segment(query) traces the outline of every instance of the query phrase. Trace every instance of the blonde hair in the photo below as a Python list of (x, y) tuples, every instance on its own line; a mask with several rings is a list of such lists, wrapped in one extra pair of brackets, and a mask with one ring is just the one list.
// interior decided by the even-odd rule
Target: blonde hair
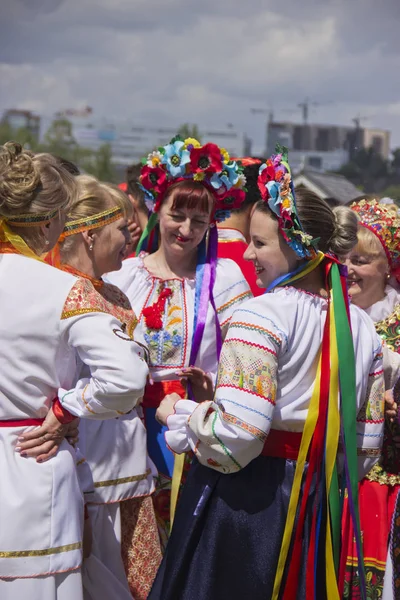
[(382, 258), (387, 262), (386, 254), (382, 245), (378, 238), (371, 230), (359, 223), (357, 236), (358, 240), (355, 250), (359, 255), (363, 256), (367, 256), (373, 258)]
[[(121, 208), (124, 217), (128, 219), (132, 216), (133, 208), (128, 196), (117, 187), (111, 184), (98, 181), (95, 177), (86, 175), (80, 175), (75, 178), (78, 185), (78, 194), (76, 199), (69, 207), (67, 222), (82, 219), (87, 219), (114, 206)], [(61, 243), (60, 247), (62, 260), (67, 261), (69, 256), (74, 253), (78, 239), (77, 234), (66, 237)], [(108, 225), (98, 228), (99, 232)]]
[[(21, 215), (42, 215), (53, 214), (58, 217), (58, 211), (66, 210), (71, 202), (75, 199), (77, 192), (75, 178), (51, 155), (46, 153), (34, 154), (24, 149), (18, 142), (8, 142), (0, 148), (0, 217), (11, 220)], [(19, 235), (36, 251), (41, 251), (44, 243), (44, 237), (39, 224), (26, 227), (9, 226)]]

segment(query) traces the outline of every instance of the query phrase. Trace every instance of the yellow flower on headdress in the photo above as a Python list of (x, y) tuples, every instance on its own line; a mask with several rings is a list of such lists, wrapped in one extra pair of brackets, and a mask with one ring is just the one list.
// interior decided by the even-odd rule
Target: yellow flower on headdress
[(230, 160), (230, 156), (228, 152), (225, 148), (220, 148), (221, 154), (225, 163), (228, 163)]
[(194, 181), (198, 181), (199, 182), (203, 181), (205, 177), (205, 173), (201, 171), (200, 172), (194, 173), (193, 177)]
[(291, 211), (292, 207), (292, 203), (290, 198), (288, 197), (287, 197), (283, 199), (282, 203), (282, 207), (287, 210), (290, 211)]
[(201, 146), (200, 142), (194, 138), (188, 138), (184, 140), (184, 148), (187, 149), (190, 145), (194, 147), (195, 148), (200, 148)]

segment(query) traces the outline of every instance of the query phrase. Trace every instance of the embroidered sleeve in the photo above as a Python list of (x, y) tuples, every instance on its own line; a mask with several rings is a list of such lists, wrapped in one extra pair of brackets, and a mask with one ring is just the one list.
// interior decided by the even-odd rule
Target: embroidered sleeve
[(240, 304), (246, 300), (252, 298), (252, 294), (250, 288), (239, 267), (230, 260), (223, 261), (226, 268), (225, 278), (223, 273), (218, 275), (223, 278), (224, 288), (215, 294), (215, 302), (219, 321), (222, 331), (223, 337), (225, 337), (233, 313)]
[(359, 464), (359, 472), (360, 476), (364, 476), (372, 467), (377, 461), (380, 456), (383, 439), (384, 418), (384, 394), (385, 390), (384, 381), (384, 375), (382, 357), (382, 353), (380, 349), (374, 357), (368, 377), (368, 384), (365, 399), (357, 417), (357, 432)]
[[(217, 385), (214, 400), (197, 405), (188, 401), (179, 401), (176, 406), (176, 414), (168, 418), (168, 425), (171, 431), (166, 433), (167, 443), (176, 451), (185, 451), (185, 439), (201, 463), (224, 473), (234, 472), (242, 468), (260, 454), (271, 426), (275, 403), (277, 380), (277, 358), (281, 347), (282, 339), (273, 326), (267, 327), (262, 315), (238, 309), (234, 314), (221, 354)], [(184, 441), (181, 426), (179, 436), (176, 425), (182, 424), (184, 411), (192, 413), (186, 420), (187, 433)]]
[(83, 364), (85, 373), (89, 372), (91, 376), (79, 378), (72, 390), (59, 389), (58, 397), (63, 406), (75, 416), (97, 419), (113, 418), (130, 411), (142, 396), (148, 373), (148, 369), (144, 357), (143, 349), (129, 336), (118, 319), (109, 313), (110, 307), (106, 300), (97, 293), (89, 281), (78, 280), (73, 287), (65, 303), (60, 322), (62, 336), (69, 351), (75, 352)]
[(97, 312), (109, 313), (109, 309), (107, 301), (97, 292), (90, 281), (79, 277), (70, 291), (63, 308), (61, 319), (67, 319), (75, 316)]

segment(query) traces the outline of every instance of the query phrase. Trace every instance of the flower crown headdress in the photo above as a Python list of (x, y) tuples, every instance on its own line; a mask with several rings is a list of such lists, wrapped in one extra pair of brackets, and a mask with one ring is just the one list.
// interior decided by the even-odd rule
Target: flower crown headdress
[(387, 257), (391, 273), (400, 282), (400, 218), (390, 205), (382, 204), (375, 200), (369, 200), (363, 199), (352, 204), (350, 208), (358, 214), (360, 224), (372, 231), (379, 240), (384, 250)]
[(297, 212), (293, 182), (292, 183), (291, 172), (288, 162), (288, 149), (277, 144), (276, 147), (276, 154), (271, 156), (259, 169), (258, 185), (263, 201), (267, 203), (272, 212), (278, 217), (279, 230), (288, 244), (296, 253), (301, 258), (311, 259), (315, 257), (317, 252), (316, 248), (318, 241), (304, 231)]
[(183, 139), (179, 136), (175, 136), (170, 143), (154, 151), (142, 160), (142, 167), (139, 182), (146, 196), (146, 204), (151, 212), (158, 213), (167, 189), (177, 182), (190, 180), (201, 183), (212, 192), (216, 200), (212, 217), (212, 221), (222, 221), (229, 216), (231, 210), (239, 208), (245, 197), (245, 187), (246, 179), (243, 173), (243, 167), (234, 160), (231, 160), (227, 151), (213, 143), (208, 143), (202, 146), (199, 141), (193, 138)]

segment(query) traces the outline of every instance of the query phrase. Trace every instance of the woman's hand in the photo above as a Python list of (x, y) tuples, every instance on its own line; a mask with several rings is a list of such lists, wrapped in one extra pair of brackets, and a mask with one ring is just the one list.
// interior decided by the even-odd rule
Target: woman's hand
[(136, 220), (130, 220), (128, 224), (128, 229), (130, 236), (130, 241), (127, 245), (127, 254), (135, 251), (138, 243), (142, 234), (142, 230), (140, 226)]
[(198, 402), (202, 402), (208, 400), (212, 400), (214, 393), (214, 386), (211, 377), (201, 369), (197, 367), (188, 367), (176, 373), (180, 377), (183, 384), (187, 380), (189, 381), (192, 389), (194, 399)]
[(163, 425), (167, 425), (167, 419), (170, 415), (174, 414), (175, 410), (174, 408), (177, 401), (182, 398), (178, 394), (174, 392), (164, 397), (156, 411), (156, 419), (159, 423)]
[(76, 431), (79, 420), (77, 419), (68, 424), (63, 425), (59, 422), (51, 407), (42, 425), (32, 431), (22, 434), (18, 439), (18, 444), (15, 450), (23, 457), (29, 457), (36, 458), (36, 462), (44, 462), (55, 456), (61, 443), (67, 435), (73, 440), (77, 440), (77, 435)]

